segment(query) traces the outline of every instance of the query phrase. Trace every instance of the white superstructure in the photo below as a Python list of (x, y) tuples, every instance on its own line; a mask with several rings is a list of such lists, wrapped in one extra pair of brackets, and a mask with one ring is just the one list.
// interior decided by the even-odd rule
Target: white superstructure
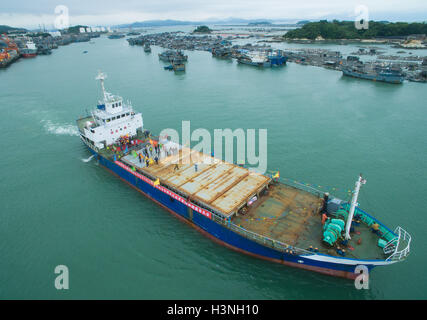
[(26, 43), (26, 47), (31, 50), (37, 50), (37, 48), (35, 44), (32, 40), (28, 40)]
[(129, 135), (131, 137), (137, 135), (137, 129), (143, 128), (143, 119), (141, 113), (135, 113), (130, 103), (125, 104), (122, 97), (108, 93), (104, 87), (104, 80), (107, 76), (100, 72), (96, 79), (100, 80), (103, 97), (98, 103), (97, 108), (92, 111), (92, 115), (93, 121), (87, 121), (83, 129), (83, 136), (90, 141), (96, 148), (101, 149), (116, 142), (121, 136)]

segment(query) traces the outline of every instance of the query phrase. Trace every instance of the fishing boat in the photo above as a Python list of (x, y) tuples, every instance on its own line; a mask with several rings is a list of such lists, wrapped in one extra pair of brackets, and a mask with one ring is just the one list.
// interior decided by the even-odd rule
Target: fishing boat
[(213, 47), (211, 51), (213, 57), (219, 58), (222, 59), (231, 59), (232, 57), (232, 51), (230, 48), (224, 47), (218, 47), (220, 48)]
[(358, 64), (348, 66), (344, 66), (342, 69), (343, 75), (351, 77), (358, 78), (375, 81), (397, 84), (401, 84), (404, 80), (404, 76), (402, 72), (399, 68), (395, 68), (388, 66), (373, 66), (369, 64), (358, 63)]
[(176, 72), (184, 72), (185, 70), (185, 65), (183, 61), (181, 60), (175, 60), (172, 62), (173, 70)]
[(266, 67), (271, 67), (271, 63), (265, 53), (259, 52), (249, 52), (246, 54), (244, 54), (237, 58), (238, 63), (243, 64), (259, 67), (268, 68)]
[(241, 55), (237, 58), (238, 63), (250, 65), (265, 68), (286, 65), (287, 57), (283, 55), (282, 50), (274, 50), (276, 51), (260, 52), (249, 52)]
[(185, 65), (181, 63), (179, 64), (174, 64), (173, 66), (173, 70), (177, 72), (184, 72), (185, 70)]
[(144, 52), (150, 53), (151, 52), (151, 48), (149, 44), (147, 42), (144, 46)]
[(124, 38), (125, 36), (124, 34), (118, 33), (112, 33), (114, 34), (110, 34), (108, 37), (108, 39), (117, 39)]
[(167, 50), (159, 54), (159, 59), (166, 62), (172, 62), (175, 60), (179, 60), (185, 62), (188, 60), (188, 56), (183, 54), (182, 51), (178, 50)]
[(400, 226), (392, 230), (358, 205), (359, 192), (366, 181), (360, 174), (356, 182), (351, 200), (348, 202), (293, 180), (281, 178), (279, 172), (271, 175), (259, 174), (239, 165), (226, 162), (174, 142), (167, 136), (151, 136), (145, 128), (142, 115), (121, 97), (107, 92), (104, 86), (105, 75), (101, 73), (97, 77), (101, 84), (102, 98), (90, 115), (76, 120), (80, 138), (101, 165), (152, 201), (214, 241), (229, 248), (249, 255), (285, 265), (335, 276), (354, 279), (357, 275), (358, 266), (364, 266), (369, 270), (379, 266), (388, 266), (404, 260), (410, 254), (411, 235)]

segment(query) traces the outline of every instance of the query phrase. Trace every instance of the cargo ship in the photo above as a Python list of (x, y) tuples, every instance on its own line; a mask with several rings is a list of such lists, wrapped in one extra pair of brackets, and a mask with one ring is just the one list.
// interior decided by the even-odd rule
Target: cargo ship
[(23, 48), (20, 52), (22, 56), (22, 57), (27, 58), (35, 57), (37, 54), (37, 48), (35, 44), (32, 40), (28, 40), (26, 43), (26, 48)]
[(403, 260), (410, 254), (411, 235), (400, 226), (392, 230), (358, 206), (359, 190), (366, 181), (361, 176), (357, 179), (351, 201), (347, 202), (292, 180), (280, 178), (279, 171), (273, 175), (259, 174), (243, 166), (225, 162), (210, 155), (205, 154), (173, 141), (167, 136), (153, 136), (145, 129), (142, 114), (135, 111), (129, 103), (124, 103), (122, 97), (108, 93), (104, 86), (105, 75), (101, 73), (96, 77), (101, 83), (102, 98), (91, 114), (76, 120), (81, 139), (100, 164), (128, 184), (172, 214), (214, 241), (231, 249), (256, 257), (290, 266), (334, 276), (354, 279), (357, 275), (357, 267), (363, 265), (369, 270), (377, 266), (387, 266)]

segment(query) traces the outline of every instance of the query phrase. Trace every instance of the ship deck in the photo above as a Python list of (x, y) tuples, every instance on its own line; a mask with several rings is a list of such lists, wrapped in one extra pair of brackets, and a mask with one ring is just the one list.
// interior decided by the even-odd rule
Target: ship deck
[[(323, 227), (321, 223), (321, 216), (319, 212), (322, 205), (322, 199), (306, 191), (282, 184), (276, 184), (269, 187), (267, 194), (263, 196), (250, 207), (246, 214), (233, 217), (232, 222), (248, 230), (275, 240), (303, 249), (314, 248), (318, 248), (320, 253), (328, 254), (334, 256), (339, 256), (335, 249), (325, 247), (322, 243), (322, 239)], [(350, 247), (355, 250), (346, 249), (346, 257), (360, 259), (383, 259), (384, 255), (382, 250), (377, 244), (379, 237), (375, 234), (371, 232), (368, 226), (364, 224), (361, 224), (355, 228), (357, 233), (351, 234), (352, 238), (349, 242)], [(359, 239), (362, 239), (359, 244)]]
[[(185, 195), (209, 208), (213, 209), (226, 217), (230, 216), (268, 185), (271, 180), (271, 178), (265, 176), (236, 165), (221, 161), (212, 157), (197, 151), (192, 150), (186, 147), (176, 151), (168, 156), (161, 150), (159, 162), (146, 166), (144, 161), (140, 162), (138, 156), (130, 154), (120, 159), (125, 163), (134, 167), (139, 171), (147, 174), (156, 179), (160, 179), (161, 184), (171, 187)], [(150, 154), (150, 158), (154, 159), (154, 155)], [(141, 153), (140, 149), (137, 153)]]
[[(335, 249), (325, 247), (322, 243), (323, 228), (319, 211), (322, 204), (322, 199), (315, 195), (306, 191), (280, 183), (271, 184), (271, 178), (256, 173), (236, 165), (224, 162), (202, 153), (182, 146), (180, 150), (172, 150), (168, 155), (164, 150), (160, 152), (159, 162), (146, 166), (144, 161), (140, 162), (138, 157), (132, 152), (120, 159), (123, 163), (132, 166), (152, 179), (159, 179), (162, 184), (201, 204), (205, 207), (231, 219), (232, 223), (257, 234), (303, 249), (318, 248), (320, 253), (335, 256), (339, 256)], [(354, 250), (346, 249), (348, 258), (365, 259), (384, 259), (383, 251), (377, 244), (379, 238), (376, 234), (372, 233), (367, 225), (361, 224), (353, 235), (348, 246)], [(150, 143), (146, 140), (140, 131), (137, 138), (147, 141), (134, 150), (137, 154)], [(114, 153), (110, 148), (99, 151), (106, 157), (112, 159)], [(92, 117), (86, 117), (78, 121), (79, 128), (83, 127), (85, 122)], [(258, 200), (247, 206), (249, 200), (256, 195)], [(248, 210), (244, 214), (238, 210), (244, 207)], [(150, 158), (154, 159), (154, 154), (150, 153)], [(261, 192), (268, 187), (267, 192)]]

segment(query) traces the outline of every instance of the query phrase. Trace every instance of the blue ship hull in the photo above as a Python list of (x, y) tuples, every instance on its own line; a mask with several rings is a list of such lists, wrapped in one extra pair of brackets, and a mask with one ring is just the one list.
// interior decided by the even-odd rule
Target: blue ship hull
[(402, 76), (395, 75), (381, 74), (370, 74), (360, 73), (349, 70), (347, 70), (343, 69), (342, 71), (344, 75), (352, 77), (364, 79), (368, 80), (384, 82), (396, 84), (399, 84), (403, 83), (404, 79)]
[(152, 200), (180, 219), (189, 224), (208, 237), (220, 244), (235, 250), (249, 255), (287, 265), (317, 272), (329, 275), (353, 279), (358, 275), (354, 273), (356, 265), (365, 265), (369, 270), (378, 265), (384, 265), (393, 263), (393, 262), (382, 260), (359, 260), (329, 256), (317, 253), (309, 254), (289, 254), (261, 244), (253, 240), (247, 238), (223, 225), (216, 222), (209, 217), (191, 209), (191, 205), (177, 200), (172, 197), (170, 191), (169, 194), (143, 179), (122, 163), (110, 161), (88, 146), (89, 150), (96, 156), (100, 164)]

